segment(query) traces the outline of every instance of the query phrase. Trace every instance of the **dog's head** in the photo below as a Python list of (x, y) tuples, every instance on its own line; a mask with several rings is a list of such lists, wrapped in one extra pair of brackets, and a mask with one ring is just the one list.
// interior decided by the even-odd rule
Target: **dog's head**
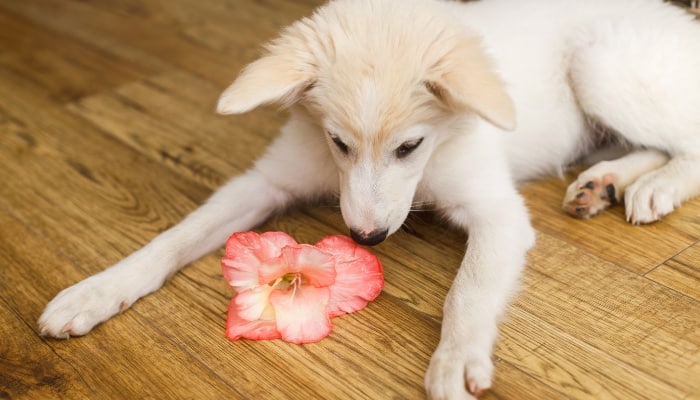
[(249, 65), (219, 99), (218, 112), (225, 114), (243, 113), (263, 104), (275, 103), (303, 108), (314, 119), (325, 136), (340, 173), (340, 200), (343, 217), (356, 241), (369, 245), (378, 243), (399, 228), (410, 211), (417, 187), (434, 150), (451, 136), (459, 133), (476, 115), (503, 129), (513, 129), (515, 116), (512, 102), (481, 46), (480, 38), (462, 26), (450, 14), (449, 3), (420, 0), (336, 0), (321, 8), (312, 16), (294, 23), (268, 46), (266, 55)]

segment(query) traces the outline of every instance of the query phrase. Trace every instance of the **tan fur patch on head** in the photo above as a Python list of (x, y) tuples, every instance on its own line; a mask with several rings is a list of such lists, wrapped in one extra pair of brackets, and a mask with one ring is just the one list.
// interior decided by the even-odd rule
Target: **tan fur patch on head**
[(449, 113), (471, 111), (503, 125), (509, 125), (511, 118), (512, 105), (481, 46), (480, 39), (462, 26), (450, 16), (448, 10), (436, 10), (436, 3), (417, 0), (378, 1), (366, 0), (338, 0), (323, 8), (306, 23), (308, 45), (316, 60), (318, 75), (313, 87), (304, 94), (303, 101), (309, 110), (353, 136), (360, 146), (372, 148), (372, 152), (378, 154), (393, 135), (412, 124), (431, 122)]
[(405, 80), (386, 77), (380, 76), (366, 76), (357, 80), (348, 79), (336, 81), (326, 87), (319, 85), (309, 91), (306, 98), (311, 100), (312, 108), (316, 109), (317, 113), (330, 120), (344, 132), (353, 136), (355, 141), (360, 147), (360, 152), (366, 152), (370, 146), (374, 157), (379, 157), (382, 150), (393, 135), (414, 124), (427, 122), (437, 119), (445, 112), (425, 89), (416, 78), (407, 76)]

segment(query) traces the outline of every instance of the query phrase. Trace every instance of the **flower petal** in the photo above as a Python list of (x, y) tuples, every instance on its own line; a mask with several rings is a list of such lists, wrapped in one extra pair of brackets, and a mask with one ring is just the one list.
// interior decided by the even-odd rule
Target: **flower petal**
[(251, 321), (241, 318), (238, 312), (238, 307), (236, 303), (236, 298), (231, 300), (229, 307), (226, 328), (226, 335), (230, 340), (234, 341), (240, 338), (256, 340), (266, 340), (279, 339), (281, 336), (277, 328), (275, 319), (270, 319), (266, 320), (262, 319)]
[[(272, 310), (269, 301), (269, 296), (273, 289), (271, 286), (267, 285), (260, 286), (245, 290), (237, 293), (233, 299), (235, 304), (236, 310), (239, 317), (248, 321), (252, 321), (260, 319), (264, 317), (263, 314), (267, 316), (271, 315), (274, 316), (274, 310)], [(272, 317), (266, 318), (271, 320)]]
[(264, 232), (259, 236), (266, 241), (270, 246), (268, 251), (270, 251), (275, 254), (271, 256), (276, 258), (283, 247), (290, 246), (294, 246), (298, 244), (295, 239), (283, 232)]
[(360, 310), (366, 306), (368, 302), (374, 300), (380, 293), (384, 284), (382, 267), (379, 258), (344, 235), (327, 236), (316, 245), (318, 248), (333, 255), (336, 261), (335, 266), (336, 273), (335, 282), (331, 287), (328, 309), (329, 315), (333, 317)]
[[(222, 271), (225, 278), (237, 292), (267, 283), (259, 280), (258, 272), (261, 267), (265, 267), (269, 274), (273, 275), (279, 269), (277, 260), (283, 247), (297, 244), (295, 240), (285, 233), (279, 232), (267, 232), (259, 235), (253, 231), (247, 232), (237, 232), (230, 236), (226, 244), (225, 254), (222, 260)], [(280, 273), (275, 279), (284, 273)]]
[[(259, 280), (265, 282), (269, 282), (286, 273), (301, 273), (305, 284), (317, 287), (330, 286), (335, 280), (334, 260), (333, 256), (310, 245), (303, 244), (299, 244), (295, 246), (287, 246), (282, 249), (281, 254), (277, 261), (279, 265), (262, 266), (259, 270)], [(279, 271), (284, 271), (280, 275)]]
[[(221, 262), (223, 276), (227, 281), (237, 292), (243, 290), (260, 285), (257, 272), (260, 262), (249, 250), (245, 249), (233, 256), (224, 255)], [(227, 254), (229, 251), (229, 246), (227, 243)]]
[(316, 342), (324, 338), (331, 332), (332, 326), (326, 309), (329, 297), (329, 289), (325, 287), (319, 288), (311, 286), (301, 286), (287, 291), (276, 290), (271, 293), (270, 301), (275, 309), (277, 327), (282, 339), (288, 342), (299, 344)]

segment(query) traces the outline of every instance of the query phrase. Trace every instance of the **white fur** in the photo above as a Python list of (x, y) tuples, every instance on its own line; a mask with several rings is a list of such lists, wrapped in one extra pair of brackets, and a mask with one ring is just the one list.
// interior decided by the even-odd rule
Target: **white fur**
[[(582, 174), (566, 193), (565, 206), (585, 218), (609, 205), (604, 202), (608, 182), (624, 197), (630, 222), (652, 223), (700, 191), (700, 28), (683, 12), (659, 1), (629, 0), (532, 0), (528, 1), (488, 0), (472, 3), (449, 3), (430, 0), (338, 0), (286, 29), (261, 59), (250, 65), (221, 96), (218, 111), (237, 114), (271, 102), (290, 107), (291, 117), (278, 138), (250, 171), (220, 188), (207, 203), (140, 250), (110, 268), (59, 293), (38, 320), (43, 334), (58, 337), (81, 335), (159, 287), (182, 266), (221, 246), (230, 232), (250, 229), (290, 203), (339, 192), (343, 219), (360, 241), (381, 240), (398, 229), (414, 204), (427, 204), (443, 213), (451, 224), (470, 233), (466, 254), (445, 301), (442, 334), (425, 379), (427, 394), (434, 399), (467, 399), (490, 387), (493, 366), (490, 358), (499, 320), (516, 288), (527, 250), (535, 243), (524, 202), (515, 190), (515, 183), (562, 171), (572, 162), (588, 154), (602, 139), (598, 126), (634, 152), (621, 160), (599, 164)], [(401, 148), (423, 142), (402, 158)], [(589, 191), (588, 181), (598, 185)]]

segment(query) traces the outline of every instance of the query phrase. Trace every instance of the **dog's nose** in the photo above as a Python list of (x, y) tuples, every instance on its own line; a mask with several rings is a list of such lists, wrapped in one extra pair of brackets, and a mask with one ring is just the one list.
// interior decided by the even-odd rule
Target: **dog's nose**
[(388, 235), (388, 229), (380, 230), (375, 230), (368, 233), (363, 232), (355, 229), (350, 229), (350, 235), (353, 240), (359, 244), (369, 246), (373, 246), (380, 243), (385, 240)]

